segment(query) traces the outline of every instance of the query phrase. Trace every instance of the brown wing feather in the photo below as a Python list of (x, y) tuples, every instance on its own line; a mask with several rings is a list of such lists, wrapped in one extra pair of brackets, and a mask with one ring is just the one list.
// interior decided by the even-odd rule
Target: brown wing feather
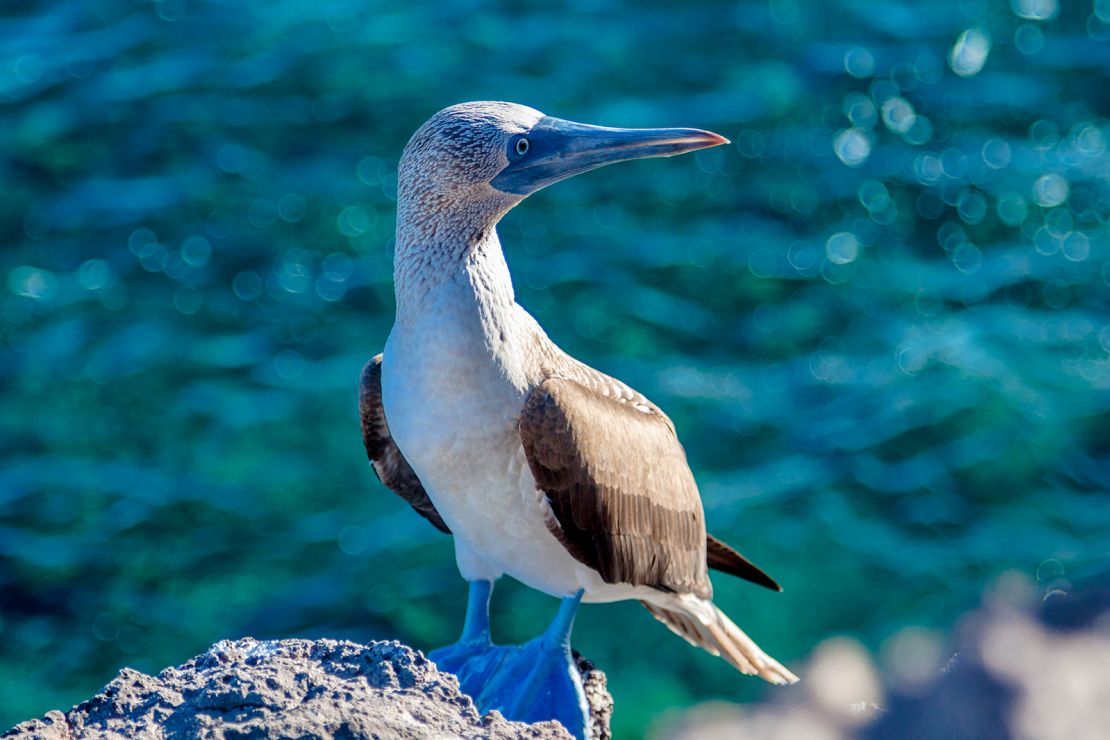
[(582, 365), (571, 368), (577, 377), (552, 377), (539, 384), (527, 397), (520, 421), (523, 448), (538, 486), (547, 496), (553, 515), (548, 526), (575, 558), (598, 571), (606, 582), (648, 586), (707, 598), (712, 594), (706, 566), (706, 537), (702, 507), (697, 488), (669, 419), (642, 396), (618, 382)]
[(381, 363), (384, 355), (380, 354), (371, 359), (363, 369), (360, 383), (359, 404), (363, 441), (373, 469), (381, 482), (407, 501), (412, 507), (442, 532), (450, 534), (450, 530), (432, 503), (417, 476), (391, 437), (382, 404), (381, 379)]
[(742, 578), (775, 591), (783, 591), (780, 585), (761, 569), (731, 547), (711, 535), (707, 535), (707, 561), (710, 568)]

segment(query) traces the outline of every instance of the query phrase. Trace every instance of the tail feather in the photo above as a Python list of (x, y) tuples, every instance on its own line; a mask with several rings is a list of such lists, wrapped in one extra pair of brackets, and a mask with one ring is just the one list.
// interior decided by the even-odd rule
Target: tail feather
[(767, 654), (733, 622), (711, 602), (688, 593), (672, 597), (666, 607), (645, 601), (641, 602), (655, 617), (692, 644), (723, 658), (743, 673), (749, 675), (757, 675), (774, 684), (790, 684), (799, 681), (798, 677)]

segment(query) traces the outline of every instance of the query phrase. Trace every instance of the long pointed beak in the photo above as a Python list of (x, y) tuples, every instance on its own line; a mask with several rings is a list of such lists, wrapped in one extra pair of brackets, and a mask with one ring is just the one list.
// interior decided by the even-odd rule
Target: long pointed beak
[(504, 192), (526, 195), (565, 178), (612, 163), (650, 157), (665, 157), (729, 143), (728, 139), (708, 131), (687, 128), (631, 129), (610, 128), (572, 122), (545, 116), (524, 137), (527, 141), (527, 150), (521, 155), (515, 146), (509, 153), (510, 163), (491, 182), (492, 186)]

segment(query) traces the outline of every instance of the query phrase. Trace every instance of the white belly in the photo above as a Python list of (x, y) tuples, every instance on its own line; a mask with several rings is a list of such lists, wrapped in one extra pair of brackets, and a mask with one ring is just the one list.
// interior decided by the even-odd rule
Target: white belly
[(463, 576), (469, 580), (493, 579), (505, 573), (533, 588), (555, 596), (566, 596), (584, 588), (590, 601), (630, 597), (623, 588), (618, 596), (594, 571), (575, 560), (546, 528), (544, 496), (537, 490), (520, 442), (517, 423), (527, 384), (494, 358), (481, 336), (473, 336), (469, 325), (441, 317), (401, 331), (395, 326), (386, 345), (382, 369), (383, 403), (391, 434), (420, 479), (433, 503), (455, 536), (458, 563)]

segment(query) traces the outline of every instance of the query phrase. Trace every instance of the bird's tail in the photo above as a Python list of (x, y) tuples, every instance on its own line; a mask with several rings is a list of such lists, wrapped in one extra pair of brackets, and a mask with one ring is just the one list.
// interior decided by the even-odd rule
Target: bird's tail
[(734, 623), (710, 601), (690, 594), (680, 594), (668, 599), (665, 606), (645, 601), (641, 602), (655, 617), (692, 644), (702, 648), (714, 655), (721, 656), (744, 674), (757, 675), (774, 684), (788, 684), (798, 682), (798, 677), (766, 653)]

